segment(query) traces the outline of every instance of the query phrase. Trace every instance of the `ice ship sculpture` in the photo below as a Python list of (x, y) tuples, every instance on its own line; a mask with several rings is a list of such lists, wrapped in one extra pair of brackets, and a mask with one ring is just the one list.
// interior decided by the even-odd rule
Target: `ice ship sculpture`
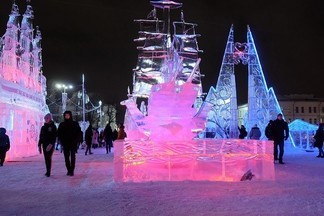
[[(170, 127), (179, 127), (183, 128), (184, 122), (183, 118), (176, 117), (181, 114), (184, 118), (183, 110), (180, 108), (188, 107), (189, 111), (184, 115), (191, 121), (197, 109), (191, 107), (202, 94), (201, 76), (199, 66), (200, 59), (198, 55), (201, 51), (198, 47), (197, 39), (200, 35), (195, 32), (196, 24), (186, 22), (182, 10), (181, 13), (181, 21), (177, 21), (173, 22), (173, 34), (171, 34), (170, 17), (170, 10), (180, 8), (183, 4), (172, 1), (151, 1), (153, 8), (147, 19), (134, 20), (140, 24), (139, 36), (135, 41), (141, 44), (138, 47), (139, 52), (138, 61), (133, 74), (133, 91), (128, 100), (121, 103), (127, 106), (125, 120), (125, 125), (130, 137), (148, 137), (152, 138), (157, 135), (150, 129), (157, 128), (152, 125), (155, 119), (160, 118), (164, 115), (165, 123), (164, 128), (172, 133), (174, 138), (182, 136), (175, 136), (174, 131), (167, 129), (165, 125), (169, 124)], [(144, 98), (148, 98), (149, 104), (145, 114), (139, 112), (139, 101)], [(180, 99), (179, 95), (188, 94), (182, 90), (191, 88), (190, 97), (186, 104), (183, 104), (184, 99)], [(157, 17), (157, 9), (161, 9), (163, 13), (163, 20)], [(187, 130), (185, 133), (191, 133), (189, 137), (196, 136), (192, 132)], [(160, 128), (158, 133), (160, 136), (162, 128)], [(171, 114), (173, 121), (169, 121)], [(199, 119), (201, 125), (205, 124)], [(176, 119), (181, 122), (175, 123)]]
[(5, 34), (1, 37), (0, 46), (0, 126), (5, 127), (12, 143), (10, 151), (8, 151), (8, 159), (24, 156), (29, 156), (37, 154), (37, 145), (39, 130), (42, 125), (44, 113), (49, 111), (46, 102), (46, 79), (42, 74), (42, 61), (41, 34), (38, 28), (36, 30), (36, 35), (33, 35), (35, 31), (32, 24), (33, 16), (33, 11), (32, 7), (28, 2), (27, 7), (22, 19), (21, 23), (19, 23), (19, 10), (17, 5), (13, 3)]
[[(128, 136), (124, 141), (117, 140), (114, 144), (114, 162), (115, 166), (114, 175), (115, 181), (171, 181), (194, 180), (227, 181), (239, 181), (244, 173), (251, 169), (256, 179), (263, 179), (274, 180), (274, 175), (272, 150), (273, 146), (266, 141), (223, 139), (198, 139), (197, 136), (205, 127), (206, 118), (202, 117), (209, 101), (203, 103), (203, 108), (199, 109), (199, 99), (201, 95), (201, 75), (199, 69), (200, 58), (198, 56), (199, 51), (196, 39), (197, 35), (194, 30), (195, 24), (185, 23), (181, 12), (182, 22), (174, 22), (174, 32), (172, 36), (166, 25), (169, 21), (169, 10), (179, 8), (181, 4), (173, 1), (163, 0), (161, 1), (150, 1), (154, 8), (151, 14), (153, 18), (148, 20), (137, 20), (141, 25), (140, 37), (135, 41), (140, 41), (144, 44), (139, 47), (139, 59), (134, 72), (133, 92), (128, 94), (129, 98), (121, 103), (127, 107), (125, 118), (125, 125)], [(161, 20), (156, 17), (157, 9), (162, 9), (166, 18)], [(138, 103), (140, 98), (147, 98), (148, 103), (146, 108), (143, 102)], [(146, 28), (148, 24), (151, 28)]]
[[(157, 84), (162, 84), (174, 80), (179, 85), (181, 85), (187, 81), (190, 75), (192, 78), (192, 83), (196, 84), (198, 90), (198, 94), (202, 93), (200, 68), (197, 66), (195, 73), (191, 74), (198, 61), (198, 56), (199, 52), (203, 52), (198, 48), (197, 37), (201, 36), (194, 31), (197, 24), (185, 22), (183, 13), (181, 11), (181, 21), (173, 22), (173, 34), (171, 34), (170, 17), (170, 10), (182, 7), (182, 3), (166, 0), (161, 1), (151, 1), (153, 9), (146, 19), (139, 19), (134, 21), (140, 24), (139, 37), (135, 41), (140, 44), (137, 48), (139, 52), (138, 61), (133, 74), (133, 86), (132, 97), (149, 97), (153, 86)], [(159, 19), (157, 16), (157, 9), (161, 9), (163, 12), (163, 19)]]

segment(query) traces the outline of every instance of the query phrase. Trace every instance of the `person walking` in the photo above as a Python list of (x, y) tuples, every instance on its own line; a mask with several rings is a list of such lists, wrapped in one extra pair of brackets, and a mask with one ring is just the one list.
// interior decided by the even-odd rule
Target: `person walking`
[(90, 123), (85, 133), (85, 136), (86, 148), (85, 154), (86, 156), (89, 151), (89, 154), (94, 154), (91, 151), (92, 139), (93, 133), (93, 129), (91, 124)]
[(47, 114), (46, 114), (44, 118), (45, 122), (43, 126), (41, 128), (38, 145), (40, 154), (43, 152), (44, 157), (45, 161), (46, 171), (45, 175), (46, 177), (50, 177), (51, 173), (52, 155), (53, 155), (57, 134), (57, 128), (54, 123), (52, 119), (52, 115), (49, 113)]
[(318, 128), (314, 136), (315, 141), (314, 143), (314, 147), (317, 147), (319, 151), (319, 152), (318, 156), (315, 157), (320, 158), (324, 158), (323, 146), (324, 136), (324, 123), (320, 123)]
[(241, 129), (240, 127), (238, 127), (239, 133), (239, 139), (244, 139), (248, 134), (244, 125), (241, 125)]
[[(280, 113), (277, 115), (277, 119), (273, 121), (272, 130), (271, 128), (274, 144), (274, 161), (279, 160), (279, 164), (284, 164), (283, 160), (284, 150), (284, 141), (288, 139), (289, 135), (289, 128), (287, 122), (283, 120), (283, 117), (281, 113)], [(278, 146), (279, 148), (279, 158), (278, 155)]]
[(250, 131), (248, 135), (249, 138), (255, 140), (259, 140), (261, 136), (261, 132), (258, 126), (256, 125), (258, 124), (255, 124)]
[(94, 149), (99, 147), (98, 136), (99, 138), (99, 133), (97, 129), (95, 128), (93, 128), (92, 131), (93, 131), (92, 140), (92, 146)]
[(0, 129), (0, 166), (3, 166), (6, 156), (6, 152), (9, 151), (10, 147), (10, 140), (8, 135), (6, 135), (6, 129), (2, 127)]
[(66, 168), (67, 168), (67, 175), (70, 176), (74, 176), (74, 172), (76, 159), (76, 153), (80, 139), (81, 128), (77, 122), (73, 120), (71, 111), (65, 111), (63, 115), (64, 117), (64, 121), (60, 123), (59, 127), (58, 128), (58, 138), (63, 148), (64, 155)]
[(104, 131), (104, 138), (106, 145), (106, 154), (110, 153), (111, 151), (111, 149), (113, 145), (113, 132), (109, 123), (108, 123), (105, 128)]

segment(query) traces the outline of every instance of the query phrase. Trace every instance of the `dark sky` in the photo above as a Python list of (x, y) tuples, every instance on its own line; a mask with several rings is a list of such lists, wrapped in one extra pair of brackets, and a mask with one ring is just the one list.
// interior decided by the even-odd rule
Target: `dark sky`
[[(318, 97), (324, 97), (323, 79), (324, 43), (324, 0), (310, 0), (306, 1), (286, 0), (261, 1), (257, 0), (233, 1), (183, 0), (183, 8), (186, 21), (198, 24), (197, 31), (201, 36), (198, 41), (200, 49), (204, 51), (201, 55), (201, 72), (206, 75), (203, 79), (203, 87), (205, 92), (216, 83), (230, 26), (234, 23), (235, 41), (240, 42), (246, 42), (246, 26), (250, 25), (268, 86), (273, 86), (276, 93), (280, 95), (298, 93), (314, 94)], [(70, 83), (77, 85), (81, 83), (81, 74), (85, 73), (87, 92), (96, 92), (96, 98), (92, 100), (102, 100), (106, 103), (117, 102), (127, 98), (127, 86), (132, 86), (132, 70), (135, 66), (137, 59), (136, 44), (132, 40), (137, 37), (138, 25), (132, 21), (139, 18), (145, 18), (152, 8), (148, 0), (126, 0), (122, 1), (94, 0), (31, 0), (34, 11), (34, 26), (39, 26), (43, 36), (43, 70), (48, 82), (48, 88), (52, 88), (56, 82)], [(247, 66), (238, 65), (236, 73), (239, 102), (246, 102), (247, 80)], [(6, 24), (13, 0), (0, 0), (0, 34), (4, 34)], [(25, 10), (26, 5), (24, 0), (16, 0), (22, 15)]]

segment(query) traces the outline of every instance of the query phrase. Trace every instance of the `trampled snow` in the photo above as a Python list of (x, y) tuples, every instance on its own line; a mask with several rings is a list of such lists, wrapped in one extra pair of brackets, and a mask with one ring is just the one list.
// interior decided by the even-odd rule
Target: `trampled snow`
[(6, 162), (0, 169), (0, 192), (1, 196), (0, 207), (0, 215), (4, 216), (11, 215), (152, 215), (181, 215), (192, 215), (197, 216), (208, 215), (322, 215), (324, 197), (323, 193), (324, 165), (324, 158), (316, 158), (317, 152), (308, 152), (290, 148), (286, 146), (284, 158), (285, 165), (275, 164), (275, 181), (264, 181), (252, 179), (251, 181), (231, 182), (187, 181), (174, 182), (114, 183), (113, 154), (105, 155), (105, 150), (101, 148), (94, 149), (94, 154), (85, 156), (84, 151), (80, 149), (77, 158), (75, 176), (66, 176), (63, 154), (56, 151), (53, 157), (52, 175), (48, 178), (44, 176), (45, 170), (43, 155), (21, 158)]

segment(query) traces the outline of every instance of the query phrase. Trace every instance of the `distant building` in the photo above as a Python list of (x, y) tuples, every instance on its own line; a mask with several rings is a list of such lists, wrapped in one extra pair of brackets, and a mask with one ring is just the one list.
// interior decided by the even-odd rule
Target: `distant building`
[(244, 105), (239, 105), (238, 108), (238, 125), (246, 125), (245, 119), (247, 119), (248, 111), (248, 104), (242, 104)]
[(278, 98), (279, 102), (285, 116), (286, 121), (290, 122), (296, 119), (300, 119), (310, 123), (312, 124), (316, 124), (324, 122), (324, 98), (316, 98), (312, 95), (307, 95), (301, 94), (303, 95), (292, 94), (294, 95), (286, 95), (282, 98)]
[[(324, 98), (315, 98), (314, 95), (306, 94), (290, 94), (292, 95), (278, 96), (277, 98), (278, 100), (286, 121), (289, 123), (297, 119), (300, 119), (307, 122), (311, 124), (318, 124), (324, 122)], [(238, 112), (239, 124), (244, 124), (244, 118), (247, 113), (247, 103), (242, 105), (238, 106)]]

